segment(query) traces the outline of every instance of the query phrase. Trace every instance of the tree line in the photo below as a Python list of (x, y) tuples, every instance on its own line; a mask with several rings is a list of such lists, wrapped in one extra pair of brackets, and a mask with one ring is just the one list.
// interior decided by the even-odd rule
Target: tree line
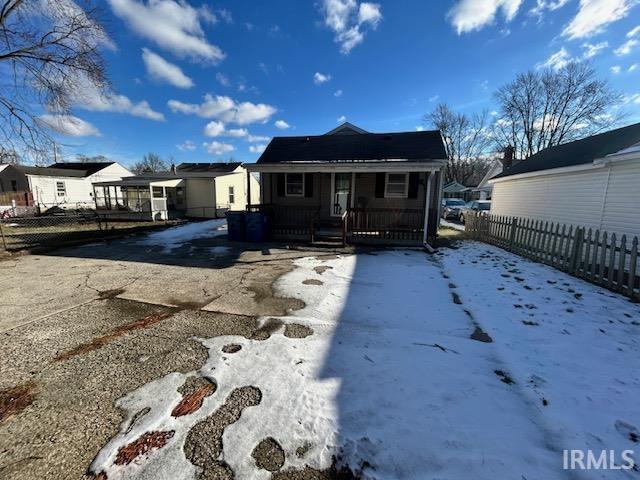
[(425, 123), (441, 131), (445, 145), (448, 161), (445, 172), (446, 181), (455, 181), (468, 186), (477, 185), (488, 170), (493, 160), (502, 156), (502, 152), (508, 147), (513, 147), (514, 161), (523, 161), (543, 149), (598, 133), (610, 128), (621, 121), (623, 114), (617, 107), (622, 102), (622, 96), (613, 90), (607, 81), (599, 78), (591, 63), (583, 62), (572, 62), (559, 69), (534, 69), (521, 74), (495, 91), (492, 96), (497, 110), (490, 113), (486, 110), (472, 114), (457, 112), (445, 103), (441, 103), (424, 116)]

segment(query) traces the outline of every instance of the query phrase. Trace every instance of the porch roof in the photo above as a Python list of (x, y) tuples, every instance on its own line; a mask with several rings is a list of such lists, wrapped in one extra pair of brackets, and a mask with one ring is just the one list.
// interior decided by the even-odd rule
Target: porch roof
[(180, 178), (167, 179), (157, 178), (126, 177), (124, 179), (118, 180), (102, 182), (94, 182), (93, 185), (96, 186), (109, 187), (107, 186), (130, 187), (168, 187), (172, 188), (184, 185), (184, 179)]
[(446, 160), (417, 161), (397, 160), (389, 160), (387, 161), (353, 161), (331, 162), (319, 161), (266, 163), (244, 164), (245, 169), (250, 172), (276, 173), (287, 172), (367, 172), (373, 173), (378, 172), (417, 172), (438, 171), (444, 166)]

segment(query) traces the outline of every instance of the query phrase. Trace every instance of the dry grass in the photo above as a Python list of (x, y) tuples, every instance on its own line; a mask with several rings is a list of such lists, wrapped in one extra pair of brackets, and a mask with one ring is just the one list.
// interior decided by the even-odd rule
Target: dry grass
[(30, 382), (25, 384), (16, 386), (6, 389), (0, 391), (0, 425), (2, 425), (9, 421), (10, 418), (20, 413), (34, 401), (35, 397), (35, 382)]
[(86, 343), (61, 353), (56, 356), (54, 360), (59, 361), (67, 360), (75, 356), (89, 352), (101, 348), (108, 343), (133, 331), (147, 328), (173, 315), (171, 312), (165, 312), (163, 313), (153, 313), (142, 318), (134, 322), (123, 325), (104, 335), (97, 337)]
[(117, 465), (127, 465), (136, 459), (146, 454), (152, 450), (161, 448), (167, 444), (170, 439), (174, 436), (175, 431), (156, 431), (154, 432), (148, 432), (144, 434), (136, 440), (124, 446), (119, 449), (114, 463)]

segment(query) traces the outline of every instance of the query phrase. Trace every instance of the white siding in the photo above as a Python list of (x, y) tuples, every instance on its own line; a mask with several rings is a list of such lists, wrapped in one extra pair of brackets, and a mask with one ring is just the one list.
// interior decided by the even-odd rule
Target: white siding
[(491, 214), (522, 217), (606, 230), (611, 233), (631, 235), (640, 235), (640, 209), (636, 208), (640, 201), (640, 160), (586, 170), (530, 177), (503, 181), (494, 183)]
[[(28, 175), (31, 190), (35, 202), (45, 208), (57, 205), (64, 207), (74, 208), (77, 206), (93, 206), (92, 185), (83, 178), (71, 177), (48, 177), (37, 175)], [(66, 193), (62, 196), (58, 196), (56, 182), (64, 182)]]

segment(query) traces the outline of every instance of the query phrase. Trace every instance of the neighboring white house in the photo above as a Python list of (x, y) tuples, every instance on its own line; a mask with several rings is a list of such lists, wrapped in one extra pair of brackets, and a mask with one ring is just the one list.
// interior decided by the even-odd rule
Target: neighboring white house
[(491, 179), (503, 171), (503, 161), (496, 159), (492, 163), (489, 169), (483, 178), (475, 189), (473, 189), (473, 193), (478, 195), (478, 200), (490, 200), (492, 197), (493, 186), (490, 182), (490, 178)]
[(57, 163), (47, 167), (37, 167), (17, 165), (10, 165), (0, 170), (0, 183), (5, 192), (18, 192), (27, 191), (31, 192), (34, 204), (43, 210), (56, 206), (62, 208), (93, 208), (94, 204), (92, 183), (100, 181), (119, 180), (134, 174), (116, 162), (75, 163)]
[(244, 210), (248, 203), (259, 203), (260, 186), (258, 180), (247, 172), (238, 161), (228, 163), (182, 163), (170, 172), (155, 173), (132, 176), (118, 180), (94, 182), (96, 206), (102, 213), (113, 217), (142, 219), (150, 218), (158, 220), (181, 216), (201, 218), (217, 218), (229, 210)]
[(640, 236), (640, 143), (640, 123), (546, 149), (517, 164), (490, 180), (493, 187), (491, 214), (529, 218), (597, 229), (629, 237)]

